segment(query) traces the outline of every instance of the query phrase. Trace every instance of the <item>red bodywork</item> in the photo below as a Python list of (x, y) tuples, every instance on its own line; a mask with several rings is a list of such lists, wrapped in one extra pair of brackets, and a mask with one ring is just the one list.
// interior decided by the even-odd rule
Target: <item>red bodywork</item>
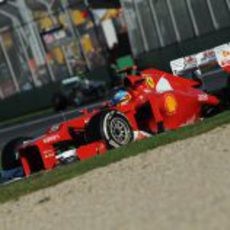
[[(124, 82), (131, 96), (130, 100), (127, 104), (111, 105), (106, 110), (116, 110), (123, 114), (128, 119), (133, 131), (144, 131), (148, 133), (158, 133), (158, 124), (163, 124), (165, 130), (172, 130), (195, 122), (200, 119), (202, 106), (209, 105), (216, 106), (220, 101), (215, 97), (207, 94), (200, 90), (196, 89), (197, 82), (179, 77), (157, 70), (145, 70), (137, 76), (131, 75), (127, 76)], [(104, 140), (90, 142), (84, 141), (86, 127), (92, 118), (102, 111), (96, 110), (90, 113), (85, 110), (83, 115), (74, 119), (62, 123), (55, 127), (53, 127), (42, 136), (36, 139), (23, 144), (19, 150), (22, 164), (26, 177), (32, 173), (42, 170), (49, 170), (54, 168), (61, 163), (57, 155), (61, 152), (66, 152), (65, 146), (73, 143), (80, 142), (70, 151), (74, 151), (79, 160), (83, 160), (97, 155), (106, 153), (108, 146)], [(71, 135), (74, 131), (75, 137)]]

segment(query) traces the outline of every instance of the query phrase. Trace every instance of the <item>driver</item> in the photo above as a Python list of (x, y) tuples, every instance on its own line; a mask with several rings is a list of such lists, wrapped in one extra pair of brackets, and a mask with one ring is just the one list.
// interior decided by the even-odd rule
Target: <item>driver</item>
[(114, 95), (114, 96), (112, 100), (112, 104), (118, 106), (123, 105), (127, 105), (132, 99), (132, 95), (126, 90), (122, 90), (124, 89), (120, 90)]

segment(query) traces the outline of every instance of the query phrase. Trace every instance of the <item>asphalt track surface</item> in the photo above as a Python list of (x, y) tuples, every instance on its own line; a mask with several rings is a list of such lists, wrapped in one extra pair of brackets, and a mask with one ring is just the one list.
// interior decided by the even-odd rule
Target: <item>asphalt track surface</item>
[(65, 112), (58, 113), (54, 115), (45, 117), (21, 124), (1, 129), (0, 130), (0, 151), (1, 151), (4, 145), (10, 140), (17, 137), (21, 136), (32, 137), (36, 137), (42, 134), (51, 126), (55, 124), (57, 124), (66, 120), (68, 120), (78, 116), (81, 114), (80, 111), (81, 109), (86, 108), (90, 110), (92, 110), (96, 108), (102, 104), (102, 102), (97, 102), (99, 103), (94, 103), (80, 108)]

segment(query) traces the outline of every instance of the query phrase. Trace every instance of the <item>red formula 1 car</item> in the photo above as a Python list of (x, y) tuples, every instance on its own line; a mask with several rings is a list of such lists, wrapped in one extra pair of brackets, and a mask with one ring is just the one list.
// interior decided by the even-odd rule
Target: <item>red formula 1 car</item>
[[(219, 100), (215, 97), (207, 94), (196, 88), (198, 82), (179, 77), (157, 70), (146, 70), (136, 75), (128, 75), (124, 80), (124, 89), (119, 90), (114, 96), (113, 99), (100, 109), (89, 113), (86, 109), (81, 116), (54, 126), (49, 129), (44, 135), (32, 140), (26, 140), (22, 138), (15, 139), (6, 145), (2, 153), (2, 164), (6, 177), (15, 173), (17, 168), (23, 169), (23, 175), (28, 176), (41, 170), (50, 170), (61, 164), (65, 164), (77, 160), (83, 160), (94, 156), (98, 154), (105, 154), (108, 149), (125, 145), (135, 140), (141, 139), (164, 131), (176, 129), (195, 122), (200, 119), (203, 106), (218, 106)], [(19, 153), (19, 158), (15, 158), (15, 152)]]

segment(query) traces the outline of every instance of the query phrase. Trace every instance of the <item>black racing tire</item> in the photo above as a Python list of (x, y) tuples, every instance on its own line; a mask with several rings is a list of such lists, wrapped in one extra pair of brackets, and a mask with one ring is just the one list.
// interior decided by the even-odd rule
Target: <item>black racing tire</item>
[(163, 122), (159, 122), (157, 125), (157, 134), (161, 134), (161, 133), (165, 132), (164, 122), (163, 124)]
[(214, 116), (220, 113), (222, 110), (221, 106), (212, 106), (204, 105), (201, 110), (201, 117), (205, 118), (209, 118)]
[(6, 144), (3, 148), (1, 155), (1, 159), (2, 169), (5, 170), (11, 170), (21, 166), (21, 162), (18, 154), (18, 150), (19, 146), (23, 144), (23, 142), (32, 139), (28, 137), (19, 137), (14, 139), (13, 139)]
[(57, 93), (53, 95), (52, 99), (52, 103), (54, 111), (58, 111), (57, 112), (59, 111), (66, 110), (68, 106), (68, 101), (66, 97), (62, 94), (61, 93)]
[(70, 94), (69, 97), (70, 104), (75, 107), (78, 107), (84, 104), (84, 101), (87, 101), (87, 96), (85, 96), (83, 92), (80, 90), (76, 90), (76, 91)]
[(121, 113), (117, 111), (114, 110), (110, 111), (104, 111), (95, 115), (90, 121), (86, 128), (86, 138), (88, 143), (99, 140), (104, 140), (109, 148), (117, 148), (121, 146), (126, 145), (133, 141), (134, 137), (134, 134), (131, 126), (127, 118)]

